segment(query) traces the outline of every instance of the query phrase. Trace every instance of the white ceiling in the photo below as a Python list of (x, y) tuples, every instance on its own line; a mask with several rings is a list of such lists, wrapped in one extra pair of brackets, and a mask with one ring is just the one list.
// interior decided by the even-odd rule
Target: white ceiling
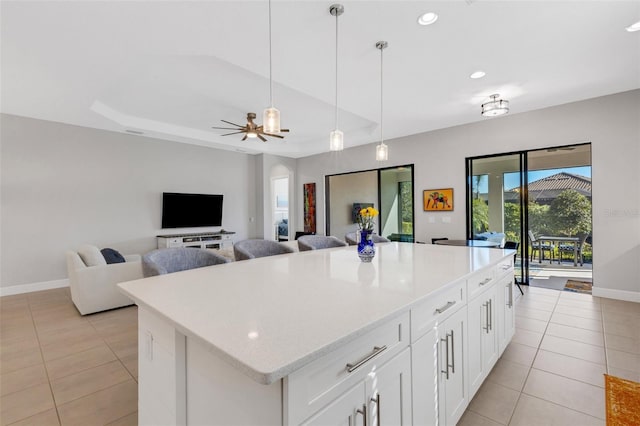
[[(281, 110), (283, 127), (292, 129), (283, 141), (240, 140), (242, 135), (225, 136), (210, 127), (223, 125), (220, 118), (244, 125), (247, 111), (260, 115), (269, 102), (268, 3), (264, 1), (83, 1), (1, 1), (2, 46), (1, 112), (114, 131), (136, 130), (153, 137), (219, 148), (300, 157), (328, 150), (328, 134), (334, 127), (335, 53), (335, 19), (327, 12), (333, 1), (274, 1), (272, 5), (274, 105)], [(633, 89), (640, 88), (640, 32), (628, 33), (624, 28), (640, 19), (640, 1), (342, 1), (346, 11), (340, 18), (339, 128), (344, 131), (346, 148), (380, 140), (380, 54), (374, 43), (385, 39), (390, 45), (384, 52), (384, 137), (388, 139), (481, 120), (480, 105), (496, 92), (511, 102), (511, 114)], [(438, 12), (439, 20), (428, 28), (416, 25), (419, 14), (429, 11)], [(488, 76), (474, 81), (468, 75), (481, 68)]]

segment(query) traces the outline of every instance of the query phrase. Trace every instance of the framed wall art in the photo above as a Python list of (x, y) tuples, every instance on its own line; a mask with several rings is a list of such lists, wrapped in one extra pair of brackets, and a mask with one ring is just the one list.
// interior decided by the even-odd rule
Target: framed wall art
[(453, 211), (454, 204), (453, 197), (453, 188), (447, 188), (445, 189), (431, 189), (423, 191), (423, 201), (424, 211)]
[(303, 185), (303, 191), (304, 213), (304, 232), (316, 233), (316, 184), (314, 183), (307, 183)]

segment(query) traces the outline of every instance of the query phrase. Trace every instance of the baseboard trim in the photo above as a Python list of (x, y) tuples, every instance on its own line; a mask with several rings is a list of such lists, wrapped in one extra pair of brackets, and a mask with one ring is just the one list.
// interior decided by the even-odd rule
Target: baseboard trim
[(640, 292), (629, 291), (603, 288), (594, 286), (592, 289), (592, 295), (594, 296), (607, 298), (627, 301), (634, 302), (640, 302)]
[(67, 287), (69, 286), (69, 279), (61, 279), (50, 281), (42, 282), (4, 287), (0, 287), (0, 296), (6, 296), (33, 292), (52, 289)]

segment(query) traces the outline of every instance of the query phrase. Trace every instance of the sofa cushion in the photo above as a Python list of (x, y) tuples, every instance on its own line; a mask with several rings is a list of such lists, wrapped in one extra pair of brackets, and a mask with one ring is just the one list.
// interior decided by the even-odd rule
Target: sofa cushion
[(78, 254), (84, 262), (86, 266), (97, 266), (106, 265), (107, 263), (104, 257), (100, 251), (96, 246), (90, 245), (82, 245), (78, 250)]
[(105, 248), (101, 250), (100, 251), (104, 258), (107, 264), (122, 263), (126, 261), (124, 257), (116, 250), (111, 248)]

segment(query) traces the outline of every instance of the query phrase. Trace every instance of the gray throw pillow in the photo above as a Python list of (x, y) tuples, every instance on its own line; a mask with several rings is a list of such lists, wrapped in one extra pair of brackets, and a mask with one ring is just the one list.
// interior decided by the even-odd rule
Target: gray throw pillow
[(125, 259), (117, 250), (110, 248), (105, 248), (101, 250), (100, 251), (104, 258), (107, 264), (121, 263), (125, 263)]

